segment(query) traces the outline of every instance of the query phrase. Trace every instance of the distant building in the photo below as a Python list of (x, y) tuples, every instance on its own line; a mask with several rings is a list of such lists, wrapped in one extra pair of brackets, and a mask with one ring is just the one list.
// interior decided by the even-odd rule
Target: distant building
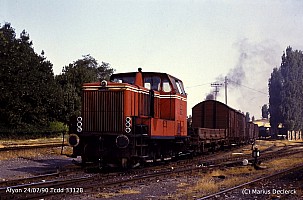
[(286, 138), (291, 141), (303, 141), (303, 133), (300, 131), (288, 131), (284, 128), (282, 124), (279, 124), (277, 131), (275, 133), (271, 131), (271, 128), (269, 120), (265, 118), (266, 119), (260, 119), (253, 121), (253, 123), (258, 125), (259, 129), (259, 137), (262, 138), (266, 138), (270, 137), (275, 138)]
[(262, 119), (258, 119), (253, 121), (253, 123), (258, 125), (260, 127), (270, 128), (271, 127), (270, 124), (269, 119), (264, 118)]
[(302, 131), (287, 131), (287, 136), (289, 141), (303, 141), (303, 135)]
[(253, 123), (258, 125), (259, 129), (259, 138), (268, 138), (272, 137), (270, 129), (270, 126), (271, 128), (269, 120), (265, 118), (262, 119), (258, 119), (253, 121)]

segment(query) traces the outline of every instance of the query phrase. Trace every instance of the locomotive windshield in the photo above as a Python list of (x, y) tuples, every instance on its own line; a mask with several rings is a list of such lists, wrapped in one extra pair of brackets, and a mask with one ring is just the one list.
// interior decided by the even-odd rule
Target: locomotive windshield
[[(167, 74), (161, 73), (142, 72), (143, 78), (143, 86), (146, 88), (150, 90), (167, 92), (171, 92), (172, 90), (176, 91), (177, 94), (186, 95), (183, 85), (182, 81), (174, 77)], [(123, 73), (119, 74), (113, 74), (110, 79), (110, 81), (118, 83), (127, 83), (133, 85), (135, 84), (136, 77), (136, 73)]]
[(166, 78), (165, 80), (164, 78), (162, 86), (162, 90), (165, 92), (171, 92), (171, 87), (169, 82)]
[(171, 78), (172, 83), (174, 87), (175, 88), (177, 93), (184, 95), (186, 95), (183, 85), (182, 81), (179, 80), (175, 78)]
[(132, 74), (116, 74), (112, 75), (110, 79), (112, 82), (121, 83), (127, 83), (133, 85), (135, 82), (135, 75), (134, 73)]
[(176, 83), (178, 91), (179, 94), (183, 94), (184, 96), (185, 92), (182, 86), (182, 85), (183, 84), (178, 81), (176, 81)]
[(160, 83), (161, 81), (160, 77), (156, 76), (145, 76), (144, 79), (144, 86), (145, 88), (157, 91), (161, 90), (160, 89)]

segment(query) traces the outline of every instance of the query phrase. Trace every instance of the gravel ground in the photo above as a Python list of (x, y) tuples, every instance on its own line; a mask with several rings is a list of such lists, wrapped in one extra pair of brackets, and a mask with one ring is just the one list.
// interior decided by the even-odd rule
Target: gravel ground
[[(180, 177), (160, 179), (152, 180), (147, 183), (145, 182), (140, 184), (140, 183), (128, 185), (124, 185), (119, 187), (107, 189), (103, 191), (97, 192), (93, 194), (85, 195), (70, 196), (66, 199), (95, 199), (118, 200), (147, 200), (170, 199), (180, 199), (176, 194), (178, 190), (185, 189), (189, 185), (194, 184), (198, 179), (197, 177), (185, 176), (187, 177), (181, 176)], [(181, 198), (182, 199), (196, 199), (198, 196), (193, 196), (189, 197), (185, 197)]]
[[(182, 196), (182, 190), (185, 190), (197, 181), (197, 177), (180, 177), (174, 178), (166, 178), (168, 179), (149, 181), (151, 183), (134, 186), (123, 186), (91, 195), (75, 196), (70, 196), (69, 199), (96, 199), (119, 200), (144, 200), (167, 199), (180, 199), (184, 200), (201, 198), (201, 195), (197, 194), (189, 196)], [(226, 194), (219, 195), (213, 198), (217, 200), (221, 199), (246, 200), (272, 200), (285, 199), (296, 200), (303, 199), (303, 169), (297, 171), (278, 178), (277, 180), (273, 179), (264, 181), (239, 189), (233, 191)], [(179, 196), (175, 194), (179, 192)], [(124, 190), (124, 193), (120, 192)]]
[(0, 181), (2, 181), (23, 178), (43, 174), (56, 172), (58, 168), (59, 169), (64, 167), (64, 166), (72, 164), (73, 159), (68, 157), (64, 155), (52, 154), (41, 154), (43, 155), (38, 155), (34, 157), (30, 157), (26, 156), (27, 157), (20, 156), (7, 160), (0, 160)]
[[(65, 199), (96, 199), (119, 200), (131, 200), (142, 199), (146, 200), (163, 199), (197, 199), (201, 197), (198, 193), (187, 196), (182, 196), (182, 191), (187, 190), (196, 183), (199, 179), (198, 177), (187, 175), (189, 176), (180, 176), (155, 179), (142, 183), (136, 183), (128, 185), (122, 185), (118, 187), (106, 189), (103, 191), (95, 192), (94, 194), (72, 195), (65, 197)], [(218, 196), (212, 199), (303, 199), (303, 169), (281, 177), (277, 180), (271, 180), (250, 186), (245, 187), (245, 190), (239, 189), (223, 195)], [(58, 168), (63, 168), (64, 166), (72, 164), (73, 159), (65, 156), (52, 153), (30, 157), (20, 156), (7, 160), (0, 160), (0, 180), (9, 180), (33, 176), (35, 175), (56, 172)], [(277, 191), (283, 192), (294, 193), (296, 194), (273, 194)]]
[(232, 199), (236, 200), (241, 199), (246, 199), (250, 200), (259, 199), (285, 199), (296, 200), (303, 199), (303, 168), (294, 172), (285, 175), (276, 179), (272, 179), (263, 181), (250, 186), (246, 186), (245, 188), (238, 189), (227, 194), (220, 195), (212, 199)]

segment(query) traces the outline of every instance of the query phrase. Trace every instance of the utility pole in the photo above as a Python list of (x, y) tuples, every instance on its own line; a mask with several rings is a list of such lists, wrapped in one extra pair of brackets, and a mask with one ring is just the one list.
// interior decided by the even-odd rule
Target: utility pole
[(225, 103), (227, 106), (227, 79), (228, 81), (227, 76), (225, 76), (225, 83), (224, 81), (225, 89)]
[(219, 91), (219, 87), (223, 86), (223, 84), (221, 83), (211, 83), (211, 87), (215, 87), (214, 94), (215, 92), (215, 101), (217, 98), (217, 94)]

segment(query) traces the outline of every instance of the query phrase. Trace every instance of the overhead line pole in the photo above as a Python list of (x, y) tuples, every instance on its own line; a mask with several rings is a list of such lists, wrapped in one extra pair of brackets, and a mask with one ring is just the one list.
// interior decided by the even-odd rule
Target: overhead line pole
[(215, 92), (215, 101), (217, 98), (217, 93), (219, 92), (218, 88), (224, 85), (221, 83), (211, 83), (211, 87), (215, 87), (214, 94)]
[(228, 81), (227, 76), (225, 76), (225, 83), (224, 81), (225, 87), (225, 103), (227, 106), (227, 79)]

